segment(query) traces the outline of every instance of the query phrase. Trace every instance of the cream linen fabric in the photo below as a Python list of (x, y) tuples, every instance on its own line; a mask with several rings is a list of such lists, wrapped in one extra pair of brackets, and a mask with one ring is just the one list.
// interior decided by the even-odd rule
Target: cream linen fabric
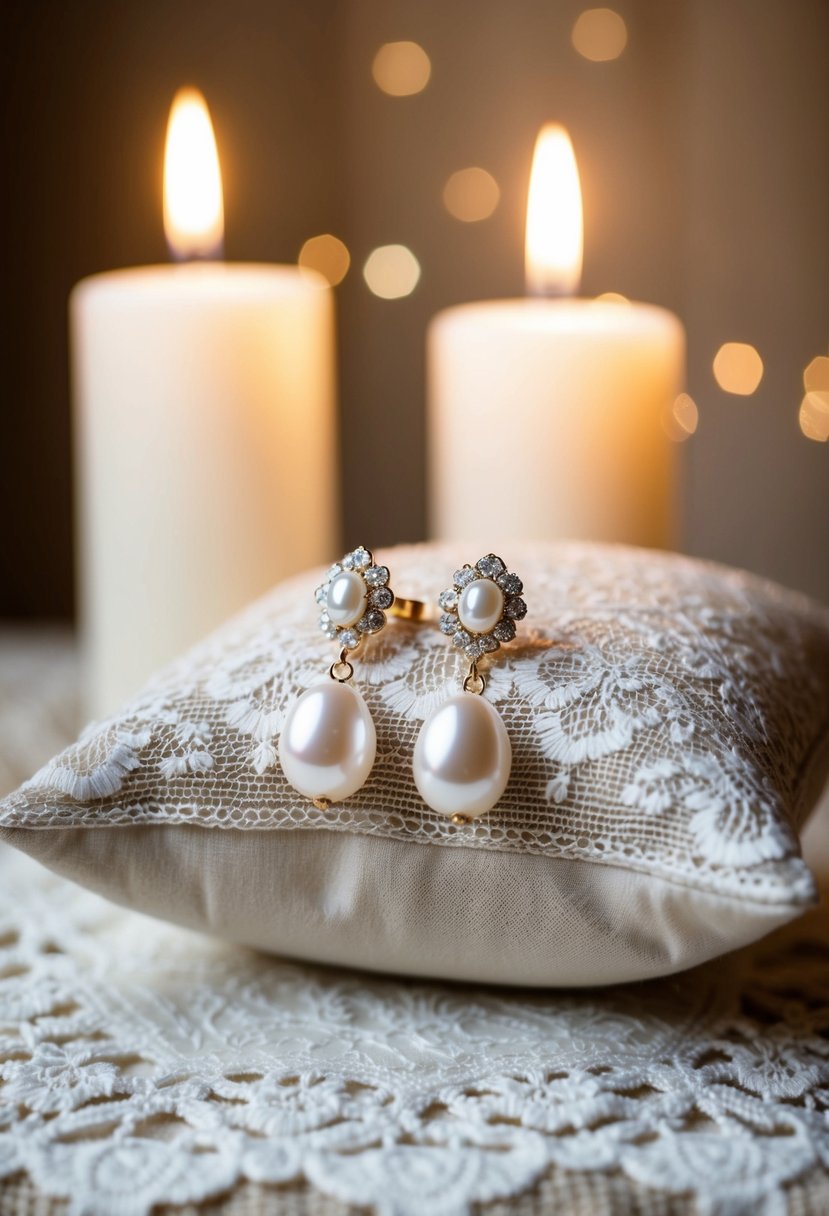
[(36, 833), (13, 829), (1, 835), (55, 870), (118, 903), (235, 941), (295, 957), (423, 977), (434, 976), (514, 985), (573, 986), (651, 978), (696, 964), (751, 941), (797, 914), (798, 906), (716, 896), (615, 866), (591, 866), (579, 861), (468, 850), (405, 847), (395, 840), (323, 832), (215, 831), (179, 826), (163, 830), (125, 827), (116, 832), (71, 830)]
[[(319, 812), (290, 789), (278, 764), (276, 744), (286, 709), (302, 689), (323, 674), (333, 655), (316, 626), (312, 592), (320, 572), (286, 583), (167, 670), (109, 721), (98, 723), (0, 806), (2, 836), (49, 865), (120, 902), (263, 949), (382, 970), (515, 984), (586, 985), (649, 977), (681, 969), (758, 937), (812, 903), (815, 887), (799, 852), (798, 834), (824, 780), (829, 709), (829, 617), (824, 609), (749, 575), (671, 555), (592, 545), (518, 545), (502, 555), (523, 578), (530, 611), (518, 641), (491, 657), (487, 694), (502, 715), (514, 746), (511, 784), (495, 812), (462, 830), (422, 806), (410, 772), (414, 741), (425, 717), (460, 685), (464, 659), (436, 629), (391, 623), (356, 662), (356, 680), (378, 725), (378, 761), (367, 785), (343, 805)], [(457, 567), (481, 554), (443, 546), (415, 546), (382, 554), (398, 593), (433, 599)]]

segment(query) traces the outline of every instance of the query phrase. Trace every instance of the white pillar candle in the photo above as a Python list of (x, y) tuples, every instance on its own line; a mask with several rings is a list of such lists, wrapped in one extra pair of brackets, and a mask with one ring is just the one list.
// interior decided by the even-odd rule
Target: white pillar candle
[(79, 615), (87, 663), (87, 700), (90, 713), (106, 714), (160, 666), (283, 576), (326, 559), (337, 545), (333, 305), (326, 283), (293, 267), (195, 263), (187, 265), (140, 268), (95, 276), (78, 284), (71, 298), (79, 564)]
[[(432, 320), (428, 335), (430, 522), (434, 537), (461, 540), (485, 540), (490, 547), (511, 539), (581, 538), (668, 547), (673, 537), (672, 445), (664, 427), (684, 376), (684, 330), (675, 315), (650, 305), (569, 299), (530, 298), (476, 303), (447, 310)], [(547, 128), (538, 139), (528, 210), (527, 284), (537, 291), (561, 292), (577, 284), (581, 262), (581, 214), (575, 158), (562, 128)]]

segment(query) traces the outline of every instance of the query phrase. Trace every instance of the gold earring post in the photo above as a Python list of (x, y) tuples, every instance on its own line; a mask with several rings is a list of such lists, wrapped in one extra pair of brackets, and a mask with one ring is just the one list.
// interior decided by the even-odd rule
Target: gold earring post
[(394, 602), (387, 610), (388, 615), (401, 620), (420, 623), (432, 622), (436, 621), (437, 616), (431, 605), (417, 600), (396, 596)]

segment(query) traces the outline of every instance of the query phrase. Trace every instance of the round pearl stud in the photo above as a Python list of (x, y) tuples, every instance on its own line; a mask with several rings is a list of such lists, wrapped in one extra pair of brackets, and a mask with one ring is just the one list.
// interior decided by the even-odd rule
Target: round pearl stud
[(504, 609), (504, 593), (492, 579), (482, 578), (473, 580), (463, 591), (458, 605), (458, 616), (464, 629), (473, 634), (487, 634), (496, 626), (501, 619)]
[(336, 626), (347, 628), (357, 623), (365, 615), (367, 604), (366, 587), (362, 577), (354, 571), (344, 570), (331, 580), (327, 591), (326, 604), (329, 618)]
[(415, 747), (413, 769), (416, 785), (423, 799), (433, 810), (450, 817), (477, 818), (492, 809), (504, 793), (510, 775), (512, 754), (508, 733), (498, 712), (481, 696), (461, 692), (442, 704), (422, 728)]
[(288, 781), (300, 793), (312, 800), (339, 801), (349, 797), (364, 785), (372, 769), (376, 751), (376, 732), (371, 715), (361, 694), (350, 685), (332, 679), (308, 689), (297, 699), (287, 716), (278, 744), (279, 758)]

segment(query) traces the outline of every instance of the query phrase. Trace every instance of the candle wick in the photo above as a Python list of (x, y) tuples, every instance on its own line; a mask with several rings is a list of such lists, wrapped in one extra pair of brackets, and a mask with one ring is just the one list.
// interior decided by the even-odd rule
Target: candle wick
[(186, 264), (204, 262), (224, 261), (224, 242), (220, 241), (208, 250), (189, 250), (185, 252), (168, 242), (168, 252), (171, 261), (178, 264)]
[(554, 284), (527, 282), (525, 293), (528, 298), (541, 299), (556, 299), (573, 298), (573, 293), (566, 289), (558, 285)]

